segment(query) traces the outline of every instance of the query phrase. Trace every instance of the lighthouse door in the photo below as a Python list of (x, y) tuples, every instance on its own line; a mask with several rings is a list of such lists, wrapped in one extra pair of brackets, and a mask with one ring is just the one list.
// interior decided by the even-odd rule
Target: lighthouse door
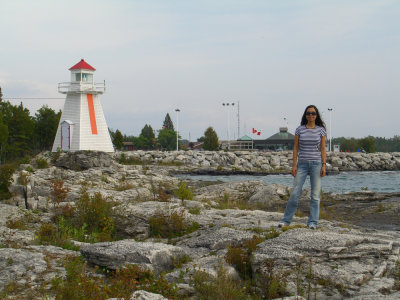
[(69, 123), (64, 121), (61, 125), (61, 150), (64, 151), (70, 151), (70, 125)]

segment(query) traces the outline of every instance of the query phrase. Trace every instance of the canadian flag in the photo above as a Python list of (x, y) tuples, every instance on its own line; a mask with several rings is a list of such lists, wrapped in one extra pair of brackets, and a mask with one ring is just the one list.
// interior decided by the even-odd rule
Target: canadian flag
[(261, 131), (255, 130), (257, 129), (252, 128), (252, 133), (254, 134), (261, 135)]

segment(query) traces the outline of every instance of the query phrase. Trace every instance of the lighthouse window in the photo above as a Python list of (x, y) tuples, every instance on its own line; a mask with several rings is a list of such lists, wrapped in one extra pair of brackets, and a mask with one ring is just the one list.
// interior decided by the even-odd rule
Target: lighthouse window
[(75, 77), (76, 81), (81, 81), (81, 73), (77, 73), (76, 75), (75, 73)]
[(87, 74), (83, 73), (82, 74), (82, 81), (87, 81)]

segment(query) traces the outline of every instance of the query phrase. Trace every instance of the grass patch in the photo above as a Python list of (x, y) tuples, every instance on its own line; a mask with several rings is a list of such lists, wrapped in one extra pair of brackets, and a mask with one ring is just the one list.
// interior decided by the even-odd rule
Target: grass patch
[(117, 191), (124, 191), (132, 189), (135, 186), (132, 184), (127, 182), (123, 182), (119, 184), (114, 186), (114, 190)]
[(196, 215), (200, 215), (201, 211), (201, 208), (199, 207), (194, 207), (192, 208), (191, 208), (188, 210), (190, 214)]
[(233, 209), (237, 208), (241, 210), (253, 210), (261, 208), (259, 207), (254, 205), (250, 205), (247, 198), (245, 197), (237, 199), (231, 199), (228, 193), (224, 193), (222, 197), (217, 198), (216, 201), (218, 205), (214, 208), (221, 209)]
[(306, 225), (298, 224), (299, 225), (295, 225), (283, 226), (282, 228), (282, 232), (286, 232), (286, 231), (298, 228), (307, 228), (307, 226)]
[(121, 164), (126, 165), (147, 165), (151, 163), (151, 162), (144, 160), (143, 161), (139, 159), (131, 157), (126, 157), (125, 153), (122, 153), (119, 158), (118, 162)]
[(164, 166), (180, 166), (185, 165), (181, 162), (177, 161), (166, 162), (162, 161), (158, 161), (157, 164), (157, 165)]
[(394, 273), (395, 281), (394, 287), (396, 290), (400, 290), (400, 260), (396, 262), (396, 265)]

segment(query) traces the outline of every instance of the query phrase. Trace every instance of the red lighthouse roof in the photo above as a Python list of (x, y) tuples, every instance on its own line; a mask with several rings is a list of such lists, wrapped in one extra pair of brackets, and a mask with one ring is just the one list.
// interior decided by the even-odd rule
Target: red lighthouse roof
[(91, 66), (86, 62), (85, 63), (84, 59), (80, 59), (82, 60), (68, 70), (73, 70), (82, 69), (91, 70), (95, 71), (96, 69)]

